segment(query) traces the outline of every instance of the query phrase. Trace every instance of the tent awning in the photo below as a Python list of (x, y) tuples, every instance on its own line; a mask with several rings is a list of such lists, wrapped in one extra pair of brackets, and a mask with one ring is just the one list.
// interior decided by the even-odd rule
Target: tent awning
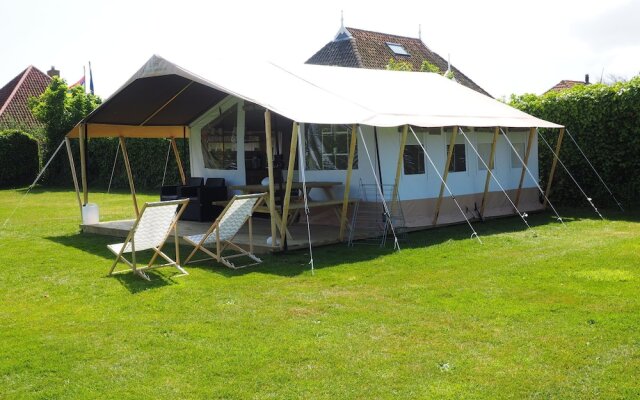
[[(232, 95), (262, 106), (297, 122), (331, 124), (358, 124), (388, 127), (408, 124), (423, 127), (455, 126), (491, 127), (495, 126), (561, 128), (561, 125), (539, 119), (433, 73), (388, 71), (308, 65), (285, 67), (268, 62), (232, 63), (222, 61), (208, 67), (207, 75), (212, 77), (211, 82), (158, 56), (154, 56), (115, 93), (81, 122), (88, 125), (88, 137), (122, 136), (127, 137), (183, 137), (183, 127), (188, 126), (227, 96)], [(78, 137), (79, 129), (77, 125), (67, 136)]]

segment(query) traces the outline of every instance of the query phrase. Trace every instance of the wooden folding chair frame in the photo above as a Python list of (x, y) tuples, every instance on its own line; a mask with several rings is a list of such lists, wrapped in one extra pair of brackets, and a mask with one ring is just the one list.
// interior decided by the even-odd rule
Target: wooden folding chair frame
[[(130, 270), (114, 271), (119, 261), (121, 261), (129, 266), (133, 273), (150, 282), (150, 277), (144, 272), (148, 270), (162, 267), (171, 266), (175, 267), (184, 275), (188, 275), (188, 272), (182, 268), (180, 264), (178, 232), (177, 223), (181, 215), (184, 211), (188, 203), (189, 199), (180, 199), (171, 201), (151, 202), (145, 203), (140, 211), (139, 216), (133, 226), (122, 245), (120, 251), (116, 254), (109, 246), (108, 248), (116, 255), (116, 259), (109, 272), (109, 275), (126, 272)], [(143, 267), (138, 267), (136, 262), (135, 235), (137, 229), (146, 209), (154, 207), (171, 205), (174, 204), (180, 205), (166, 234), (158, 246), (151, 249), (155, 252), (147, 265)], [(172, 229), (174, 232), (174, 237), (176, 256), (176, 260), (173, 260), (162, 251), (162, 249), (171, 233)], [(129, 241), (131, 244), (131, 262), (124, 257), (124, 251)], [(168, 262), (165, 264), (153, 265), (158, 256), (163, 258)]]
[[(253, 254), (253, 241), (252, 216), (255, 211), (265, 200), (266, 193), (257, 193), (259, 194), (235, 195), (211, 226), (205, 233), (199, 242), (195, 242), (186, 237), (182, 238), (187, 242), (195, 246), (193, 250), (186, 259), (184, 264), (209, 260), (213, 259), (232, 269), (239, 269), (259, 264), (263, 261)], [(222, 219), (235, 200), (248, 199), (249, 198), (259, 198), (252, 207), (251, 212), (243, 222), (241, 226), (248, 222), (249, 232), (249, 252), (244, 249), (232, 242), (239, 230), (229, 239), (220, 240), (220, 230), (217, 229)], [(230, 259), (244, 256), (248, 257), (256, 262), (253, 263), (237, 266), (228, 260)], [(205, 247), (205, 243), (214, 230), (216, 235), (216, 248), (215, 253)], [(201, 251), (210, 257), (197, 260), (190, 261), (199, 249)], [(222, 253), (228, 248), (232, 248), (239, 253), (223, 257)]]

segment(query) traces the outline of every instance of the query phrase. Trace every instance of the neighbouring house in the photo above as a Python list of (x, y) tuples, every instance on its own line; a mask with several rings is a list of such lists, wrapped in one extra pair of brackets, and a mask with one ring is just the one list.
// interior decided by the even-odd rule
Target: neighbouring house
[(42, 126), (32, 114), (28, 103), (30, 98), (39, 96), (43, 93), (50, 83), (53, 76), (59, 76), (59, 72), (52, 67), (48, 74), (44, 73), (37, 68), (31, 65), (19, 74), (0, 89), (0, 128), (17, 128), (29, 130), (34, 130)]
[(424, 60), (438, 67), (442, 74), (451, 69), (457, 82), (477, 92), (491, 97), (492, 96), (453, 65), (449, 65), (448, 61), (427, 47), (420, 38), (413, 38), (347, 27), (342, 26), (333, 40), (327, 44), (305, 62), (309, 64), (374, 69), (386, 69), (390, 59), (410, 63), (415, 71), (419, 71)]
[(562, 80), (544, 93), (545, 94), (552, 92), (558, 92), (572, 88), (576, 86), (582, 86), (590, 84), (589, 79), (589, 74), (585, 74), (585, 81), (569, 80)]
[[(168, 138), (188, 141), (191, 177), (224, 178), (230, 191), (257, 191), (270, 193), (272, 199), (288, 185), (305, 180), (313, 208), (310, 220), (314, 226), (349, 228), (342, 210), (353, 210), (353, 199), (359, 199), (362, 203), (381, 202), (374, 189), (380, 184), (385, 197), (397, 194), (406, 229), (416, 229), (484, 217), (512, 215), (514, 202), (520, 211), (542, 210), (537, 184), (539, 178), (536, 127), (562, 128), (556, 124), (541, 120), (436, 74), (322, 66), (305, 64), (288, 66), (256, 62), (238, 65), (215, 61), (199, 74), (195, 74), (158, 56), (154, 56), (115, 93), (70, 131), (67, 138), (81, 138), (120, 137), (124, 152), (125, 138)], [(285, 200), (268, 210), (284, 238), (283, 220), (295, 230), (302, 207), (298, 201), (289, 208)], [(307, 230), (293, 232), (289, 244), (306, 245)], [(335, 229), (334, 241), (345, 237)], [(86, 204), (88, 195), (86, 184), (82, 189)], [(373, 198), (366, 194), (366, 188), (373, 188)], [(532, 174), (525, 174), (522, 159)], [(454, 205), (453, 194), (462, 208)], [(387, 93), (403, 93), (397, 97)], [(273, 183), (265, 186), (265, 178)]]

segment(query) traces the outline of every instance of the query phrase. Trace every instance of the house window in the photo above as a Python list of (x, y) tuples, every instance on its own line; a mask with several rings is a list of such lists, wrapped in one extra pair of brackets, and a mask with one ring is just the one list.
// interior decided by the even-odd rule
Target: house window
[[(329, 125), (307, 124), (306, 135), (306, 165), (308, 170), (346, 170), (348, 166), (348, 160), (350, 140), (350, 130), (347, 126), (337, 125)], [(358, 169), (357, 151), (356, 147), (353, 169)]]
[(234, 105), (205, 126), (201, 130), (201, 140), (204, 163), (205, 167), (209, 169), (237, 170), (237, 105)]
[(404, 173), (406, 175), (425, 174), (425, 160), (424, 153), (420, 145), (411, 144), (405, 146), (403, 157)]
[[(466, 159), (465, 144), (454, 144), (454, 146), (450, 165), (449, 166), (449, 172), (461, 172), (466, 171)], [(447, 145), (446, 150), (448, 156), (450, 145)]]
[(391, 49), (394, 54), (404, 56), (410, 56), (410, 55), (404, 47), (403, 45), (397, 43), (393, 43), (387, 42), (387, 46)]
[[(479, 155), (478, 162), (478, 170), (487, 170), (487, 166), (491, 165), (490, 164), (491, 148), (492, 147), (491, 143), (478, 143), (477, 150)], [(495, 164), (494, 166), (493, 170), (495, 168)]]
[(512, 168), (522, 168), (523, 165), (521, 159), (524, 161), (525, 151), (525, 143), (520, 142), (522, 143), (512, 143), (513, 147), (517, 151), (517, 155), (513, 150), (510, 145), (511, 163)]

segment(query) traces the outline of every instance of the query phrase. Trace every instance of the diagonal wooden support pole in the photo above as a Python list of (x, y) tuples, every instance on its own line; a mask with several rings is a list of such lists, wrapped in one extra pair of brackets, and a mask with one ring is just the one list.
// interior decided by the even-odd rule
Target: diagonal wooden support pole
[(499, 134), (500, 128), (495, 126), (492, 142), (489, 161), (488, 166), (485, 182), (484, 190), (481, 205), (480, 212), (480, 216), (484, 219), (484, 213), (486, 204), (486, 200), (491, 178), (491, 174), (495, 164), (495, 155), (496, 145)]
[(340, 215), (340, 223), (339, 240), (344, 241), (346, 227), (351, 181), (353, 166), (355, 155), (357, 136), (357, 125), (353, 123), (352, 128), (349, 146), (348, 164), (343, 197), (342, 209)]
[(456, 141), (458, 126), (453, 126), (452, 134), (451, 135), (448, 153), (443, 175), (443, 181), (441, 184), (439, 195), (436, 205), (435, 213), (434, 218), (432, 224), (436, 225), (438, 220), (442, 199), (444, 192), (451, 162)]
[(282, 215), (282, 224), (284, 225), (280, 231), (281, 233), (280, 247), (284, 249), (284, 245), (287, 232), (286, 226), (287, 226), (291, 194), (292, 186), (293, 174), (295, 166), (295, 161), (297, 148), (298, 124), (293, 122), (288, 166), (286, 186), (284, 200)]
[(524, 182), (525, 175), (527, 168), (529, 158), (534, 137), (535, 137), (536, 128), (530, 128), (530, 131), (523, 161), (523, 165), (519, 182), (516, 198), (514, 203), (516, 207), (519, 205), (519, 201), (521, 196), (522, 187)]
[(408, 125), (404, 125), (401, 138), (400, 145), (399, 154), (397, 162), (396, 171), (393, 188), (391, 200), (392, 207), (391, 214), (394, 215), (396, 210), (395, 211), (396, 204), (395, 200), (398, 196), (400, 179), (402, 171), (404, 158), (404, 152), (406, 145), (408, 130)]
[(186, 185), (186, 178), (181, 159), (177, 146), (175, 139), (175, 138), (171, 137), (171, 143), (172, 149), (174, 153), (180, 176), (182, 184), (182, 185)]
[(547, 206), (549, 197), (551, 192), (552, 184), (554, 177), (555, 171), (557, 164), (564, 134), (566, 128), (561, 128), (559, 134), (557, 143), (555, 149), (555, 154), (554, 154), (551, 168), (545, 192), (545, 198), (543, 203), (543, 207), (546, 208)]
[(120, 136), (119, 139), (120, 144), (129, 183), (131, 193), (135, 212), (138, 218), (140, 214), (138, 206), (135, 188), (132, 172), (126, 147), (124, 137)]
[(73, 181), (77, 199), (80, 210), (82, 217), (82, 206), (83, 206), (81, 197), (79, 187), (73, 156), (71, 148), (70, 139), (67, 137), (65, 137), (65, 141), (69, 162)]

